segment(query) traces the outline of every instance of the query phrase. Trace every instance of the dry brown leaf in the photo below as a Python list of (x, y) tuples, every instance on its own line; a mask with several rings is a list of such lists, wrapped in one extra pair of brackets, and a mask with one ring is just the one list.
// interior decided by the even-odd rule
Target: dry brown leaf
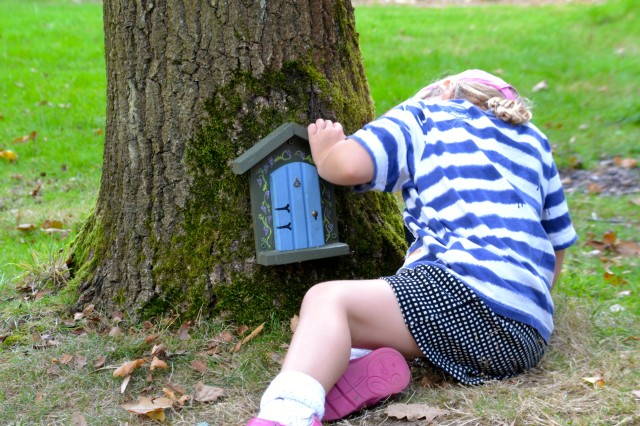
[(131, 375), (135, 369), (147, 362), (147, 358), (140, 358), (142, 359), (137, 359), (133, 361), (127, 362), (118, 368), (113, 372), (113, 377), (125, 377)]
[[(65, 365), (70, 363), (73, 359), (74, 358), (73, 355), (68, 354), (64, 354), (61, 358), (58, 359), (58, 361), (61, 365)], [(55, 360), (54, 361), (55, 363)]]
[(165, 355), (166, 351), (166, 346), (163, 344), (157, 344), (159, 345), (154, 345), (151, 352), (152, 356), (160, 356)]
[(36, 226), (36, 225), (28, 223), (22, 223), (24, 224), (20, 224), (15, 228), (19, 231), (24, 232), (28, 232), (33, 231), (38, 228)]
[(214, 402), (221, 398), (226, 396), (226, 390), (222, 388), (214, 387), (206, 385), (202, 382), (198, 382), (195, 387), (194, 395), (193, 396), (193, 400), (205, 403), (210, 402)]
[(40, 227), (42, 229), (64, 229), (64, 224), (62, 221), (53, 219), (51, 220), (45, 220)]
[(155, 334), (150, 335), (146, 336), (144, 340), (147, 344), (152, 342), (156, 340), (159, 336)]
[(593, 385), (595, 386), (593, 387), (602, 387), (606, 384), (604, 379), (600, 376), (595, 376), (593, 377), (588, 377), (582, 378), (582, 380)]
[(191, 337), (188, 332), (191, 327), (193, 323), (192, 321), (185, 321), (181, 326), (178, 332), (178, 337), (179, 335), (180, 340), (189, 340)]
[(587, 192), (590, 194), (598, 194), (602, 192), (604, 188), (600, 184), (596, 183), (590, 183), (587, 187)]
[(163, 392), (165, 395), (167, 397), (173, 400), (173, 401), (177, 401), (179, 399), (174, 391), (174, 390), (168, 387), (163, 387)]
[(206, 363), (201, 360), (197, 360), (197, 359), (192, 361), (191, 366), (194, 369), (200, 372), (200, 373), (204, 373), (207, 372), (207, 368)]
[(101, 356), (94, 362), (93, 367), (97, 369), (103, 367), (106, 361), (106, 357), (105, 356)]
[(162, 360), (161, 361), (158, 357), (154, 356), (151, 363), (150, 368), (151, 372), (152, 371), (156, 369), (167, 369), (169, 368), (166, 362)]
[(190, 399), (191, 401), (191, 396), (189, 395), (182, 395), (177, 401), (177, 402), (180, 406), (184, 406)]
[(10, 162), (15, 162), (18, 160), (18, 156), (13, 151), (7, 150), (0, 150), (0, 158)]
[(627, 169), (639, 167), (638, 166), (638, 160), (631, 158), (627, 158), (615, 157), (614, 160), (615, 164), (623, 168), (629, 168)]
[(617, 237), (615, 232), (611, 231), (608, 231), (603, 234), (603, 239), (604, 243), (611, 246), (615, 245), (615, 244)]
[(113, 328), (112, 326), (108, 334), (111, 337), (117, 337), (122, 335), (123, 334), (121, 330), (118, 326), (114, 326)]
[(83, 368), (85, 367), (87, 363), (87, 359), (85, 356), (81, 355), (76, 355), (74, 358), (74, 363), (77, 369), (78, 368)]
[(136, 414), (144, 415), (154, 420), (161, 421), (161, 422), (165, 420), (164, 410), (173, 406), (173, 402), (168, 398), (161, 397), (161, 398), (150, 399), (145, 397), (139, 397), (138, 403), (132, 404), (124, 404), (120, 406), (130, 412)]
[(449, 414), (449, 411), (430, 406), (426, 404), (390, 404), (385, 410), (385, 412), (389, 417), (393, 417), (397, 419), (401, 419), (406, 418), (410, 421), (414, 421), (420, 419), (426, 419), (428, 423), (437, 417)]
[(209, 347), (213, 347), (219, 344), (220, 343), (228, 343), (234, 340), (234, 339), (233, 335), (229, 332), (227, 331), (223, 331), (218, 335), (212, 338), (209, 343)]
[(616, 246), (616, 251), (621, 255), (625, 257), (640, 257), (640, 247), (637, 243), (630, 241), (620, 241)]
[(249, 327), (246, 325), (240, 325), (237, 329), (236, 333), (239, 335), (243, 335), (245, 333), (249, 330)]

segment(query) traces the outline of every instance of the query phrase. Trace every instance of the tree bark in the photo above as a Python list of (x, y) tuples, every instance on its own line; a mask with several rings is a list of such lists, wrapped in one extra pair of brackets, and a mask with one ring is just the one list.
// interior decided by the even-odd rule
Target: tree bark
[(72, 263), (80, 307), (90, 302), (105, 310), (125, 310), (134, 320), (169, 312), (190, 315), (225, 314), (239, 321), (257, 322), (275, 312), (282, 316), (294, 313), (305, 290), (315, 282), (339, 278), (367, 278), (393, 273), (401, 262), (404, 246), (402, 227), (394, 198), (388, 194), (355, 194), (346, 189), (338, 190), (339, 233), (355, 252), (349, 256), (275, 267), (256, 265), (246, 176), (235, 176), (228, 163), (287, 120), (305, 124), (320, 117), (338, 120), (351, 132), (372, 118), (373, 110), (360, 54), (351, 3), (343, 0), (105, 0), (104, 17), (107, 88), (107, 113), (103, 173), (97, 204), (74, 245)]

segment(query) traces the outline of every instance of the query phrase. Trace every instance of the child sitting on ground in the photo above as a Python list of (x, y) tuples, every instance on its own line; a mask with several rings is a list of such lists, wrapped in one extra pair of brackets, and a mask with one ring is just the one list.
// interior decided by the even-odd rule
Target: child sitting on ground
[(406, 204), (403, 214), (405, 224), (415, 238), (399, 271), (393, 276), (368, 280), (323, 282), (312, 287), (303, 298), (299, 322), (280, 374), (272, 381), (262, 397), (258, 417), (249, 421), (248, 426), (318, 426), (322, 420), (337, 420), (404, 390), (411, 380), (406, 358), (422, 357), (463, 384), (475, 384), (512, 377), (537, 365), (544, 353), (553, 328), (553, 304), (550, 292), (558, 277), (566, 249), (577, 240), (547, 138), (532, 123), (528, 103), (506, 81), (484, 71), (470, 70), (441, 79), (347, 138), (340, 124), (320, 119), (308, 126), (312, 155), (320, 176), (333, 184), (355, 186), (359, 190), (401, 191)]

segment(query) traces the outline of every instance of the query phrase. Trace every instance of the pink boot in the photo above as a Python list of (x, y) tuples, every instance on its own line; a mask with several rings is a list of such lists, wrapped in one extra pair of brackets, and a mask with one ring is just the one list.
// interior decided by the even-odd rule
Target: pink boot
[(410, 384), (410, 372), (406, 360), (399, 352), (391, 348), (382, 348), (374, 351), (361, 358), (350, 361), (346, 371), (326, 396), (324, 420), (329, 421), (341, 419), (365, 407), (371, 406), (394, 394), (401, 392)]
[[(247, 424), (246, 426), (286, 426), (278, 422), (256, 418), (252, 418)], [(314, 417), (313, 422), (310, 426), (322, 426), (322, 424), (318, 418)]]

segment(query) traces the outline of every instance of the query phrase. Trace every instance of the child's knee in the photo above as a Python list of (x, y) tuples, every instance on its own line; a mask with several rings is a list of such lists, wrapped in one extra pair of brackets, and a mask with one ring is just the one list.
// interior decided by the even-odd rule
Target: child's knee
[(344, 286), (338, 281), (332, 281), (326, 282), (319, 283), (311, 287), (306, 293), (303, 300), (303, 304), (308, 303), (314, 304), (323, 303), (338, 304), (344, 297)]

